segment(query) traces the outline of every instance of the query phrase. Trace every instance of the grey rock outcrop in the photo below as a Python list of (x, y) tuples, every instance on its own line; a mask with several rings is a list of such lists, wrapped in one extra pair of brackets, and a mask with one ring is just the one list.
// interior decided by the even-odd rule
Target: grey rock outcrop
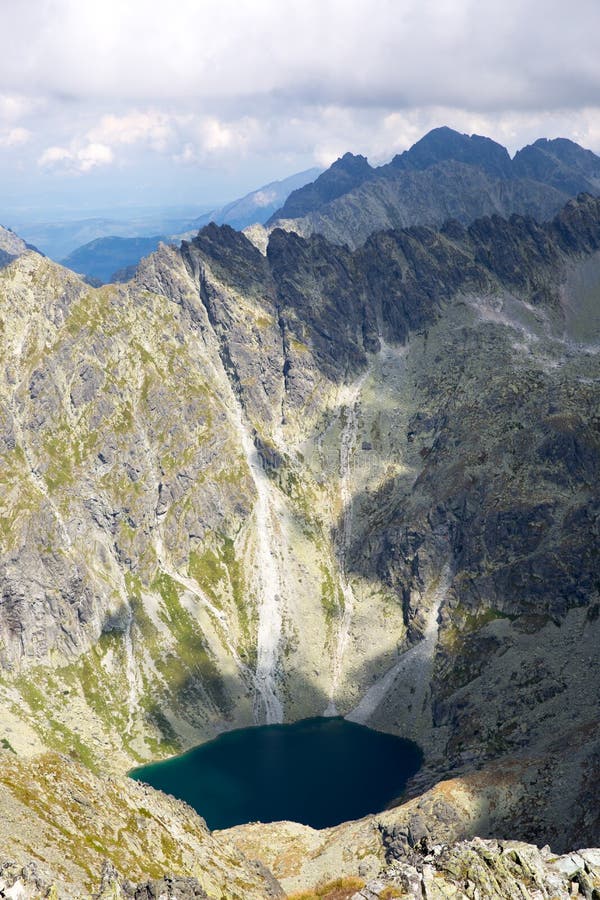
[(449, 846), (439, 845), (414, 854), (410, 861), (399, 861), (355, 894), (351, 900), (378, 900), (382, 898), (403, 897), (430, 900), (444, 900), (451, 897), (457, 900), (476, 900), (481, 897), (496, 900), (567, 900), (573, 896), (583, 896), (590, 900), (596, 897), (600, 888), (600, 857), (597, 850), (583, 850), (566, 857), (556, 857), (548, 846), (540, 850), (535, 846), (512, 841), (488, 841), (476, 840)]

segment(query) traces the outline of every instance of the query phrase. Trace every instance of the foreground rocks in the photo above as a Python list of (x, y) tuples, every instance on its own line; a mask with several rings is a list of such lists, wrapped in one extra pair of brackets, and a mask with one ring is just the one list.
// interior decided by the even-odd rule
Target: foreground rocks
[(540, 850), (533, 845), (512, 841), (476, 840), (452, 845), (438, 845), (429, 849), (425, 844), (406, 861), (399, 860), (353, 896), (353, 900), (388, 900), (393, 897), (416, 898), (420, 900), (486, 900), (491, 897), (506, 900), (565, 900), (574, 896), (580, 896), (590, 900), (600, 897), (600, 850), (588, 849), (557, 858), (547, 846)]
[[(547, 846), (541, 849), (533, 845), (516, 841), (476, 840), (454, 844), (439, 844), (429, 848), (424, 840), (408, 855), (396, 860), (354, 893), (352, 885), (360, 885), (360, 878), (342, 878), (289, 895), (297, 900), (391, 900), (397, 898), (420, 900), (563, 900), (574, 897), (597, 900), (600, 895), (600, 849), (583, 849), (559, 857)], [(212, 900), (234, 897), (229, 892), (205, 891), (197, 878), (171, 875), (136, 883), (125, 878), (109, 863), (105, 861), (98, 887), (91, 895), (83, 892), (72, 895), (54, 882), (33, 863), (23, 866), (7, 862), (0, 864), (0, 897), (22, 900), (60, 899), (67, 896), (92, 897), (96, 900)], [(265, 897), (285, 897), (274, 888)]]
[(597, 726), (586, 730), (564, 734), (536, 749), (535, 753), (507, 756), (442, 780), (427, 789), (418, 776), (412, 786), (415, 796), (393, 808), (330, 828), (317, 830), (295, 823), (251, 823), (216, 833), (237, 845), (246, 856), (261, 859), (287, 891), (291, 892), (339, 877), (361, 876), (366, 880), (375, 877), (393, 861), (410, 859), (418, 848), (447, 845), (476, 838), (510, 838), (542, 846), (546, 840), (558, 855), (584, 844), (594, 845), (600, 832), (597, 805), (591, 801), (599, 777), (600, 730)]

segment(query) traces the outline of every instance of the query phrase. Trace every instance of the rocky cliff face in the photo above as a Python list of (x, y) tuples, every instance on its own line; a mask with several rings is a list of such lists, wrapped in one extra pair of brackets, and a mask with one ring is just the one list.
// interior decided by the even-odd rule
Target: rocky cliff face
[(439, 226), (452, 217), (466, 225), (478, 217), (497, 214), (507, 217), (514, 213), (533, 216), (541, 221), (553, 217), (569, 198), (583, 191), (597, 194), (600, 188), (600, 158), (568, 140), (540, 140), (521, 150), (512, 161), (505, 148), (490, 139), (476, 135), (468, 136), (444, 127), (432, 130), (407, 151), (395, 157), (389, 164), (376, 168), (370, 167), (365, 159), (347, 154), (335, 163), (313, 183), (293, 192), (280, 210), (270, 218), (269, 227), (280, 226), (306, 236), (317, 231), (333, 242), (357, 248), (376, 230), (405, 228), (416, 225)]
[[(144, 262), (131, 283), (95, 289), (39, 255), (28, 252), (0, 271), (0, 438), (2, 451), (0, 651), (3, 741), (23, 756), (50, 747), (76, 755), (90, 766), (123, 772), (132, 763), (175, 751), (238, 725), (334, 712), (418, 739), (426, 751), (425, 769), (411, 791), (423, 793), (451, 771), (470, 777), (501, 759), (527, 780), (504, 781), (489, 808), (488, 834), (511, 828), (510, 835), (566, 848), (594, 842), (598, 760), (598, 530), (600, 283), (600, 201), (582, 195), (547, 226), (519, 217), (375, 234), (357, 252), (275, 230), (265, 257), (237, 231), (210, 226), (179, 249), (162, 247)], [(529, 815), (542, 774), (551, 785), (556, 770), (564, 771), (571, 793), (556, 796), (556, 818)], [(461, 811), (453, 839), (481, 832), (478, 816)], [(555, 744), (557, 730), (585, 743), (579, 755)]]

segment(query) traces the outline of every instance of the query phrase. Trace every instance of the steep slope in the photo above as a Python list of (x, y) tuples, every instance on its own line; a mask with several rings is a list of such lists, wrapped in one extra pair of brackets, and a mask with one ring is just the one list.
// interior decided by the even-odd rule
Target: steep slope
[[(176, 872), (180, 892), (174, 895), (233, 900), (266, 900), (282, 894), (273, 878), (258, 864), (246, 858), (230, 842), (212, 836), (202, 820), (182, 802), (127, 779), (99, 778), (84, 767), (58, 754), (46, 754), (27, 764), (11, 753), (1, 752), (0, 795), (3, 813), (0, 825), (1, 860), (11, 860), (14, 876), (20, 867), (37, 866), (29, 878), (43, 889), (34, 890), (35, 897), (80, 898), (99, 890), (102, 882), (106, 897), (121, 895), (115, 892), (122, 878), (134, 883), (152, 879), (160, 886), (160, 879)], [(7, 897), (23, 896), (18, 885), (5, 893)], [(0, 878), (4, 879), (10, 872), (8, 865), (1, 865)], [(140, 884), (138, 896), (153, 896), (151, 883), (148, 895)], [(113, 892), (107, 891), (112, 881)]]
[[(581, 195), (547, 226), (519, 217), (375, 234), (356, 252), (275, 229), (265, 257), (231, 227), (209, 226), (179, 250), (163, 247), (144, 261), (132, 283), (95, 289), (42, 257), (27, 253), (0, 272), (2, 359), (0, 410), (4, 490), (0, 498), (3, 738), (23, 755), (51, 746), (77, 755), (91, 766), (122, 771), (135, 761), (166, 754), (234, 726), (334, 711), (417, 739), (426, 749), (425, 769), (413, 789), (421, 792), (449, 774), (524, 754), (553, 769), (570, 754), (548, 745), (557, 733), (589, 736), (585, 754), (572, 777), (575, 800), (556, 821), (553, 841), (592, 843), (597, 787), (598, 597), (598, 386), (600, 358), (600, 200)], [(531, 779), (519, 791), (506, 823), (525, 822), (537, 787)], [(535, 838), (545, 842), (551, 823), (541, 815)]]
[(397, 156), (387, 165), (372, 169), (363, 157), (344, 156), (313, 183), (292, 193), (284, 205), (268, 222), (270, 228), (280, 226), (306, 236), (314, 232), (321, 233), (333, 242), (358, 247), (376, 230), (392, 228), (397, 229), (416, 225), (439, 226), (452, 217), (466, 225), (478, 217), (495, 214), (506, 216), (516, 213), (544, 220), (554, 216), (569, 198), (581, 192), (597, 193), (600, 186), (600, 158), (567, 140), (540, 141), (521, 150), (512, 161), (505, 148), (490, 139), (476, 135), (462, 135), (445, 127), (432, 130), (407, 151)]

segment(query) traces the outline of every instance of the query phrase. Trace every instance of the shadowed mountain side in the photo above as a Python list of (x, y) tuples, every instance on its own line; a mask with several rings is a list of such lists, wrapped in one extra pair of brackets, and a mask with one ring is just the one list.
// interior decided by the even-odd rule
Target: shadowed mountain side
[(333, 242), (358, 247), (375, 231), (421, 225), (439, 228), (446, 219), (454, 218), (467, 225), (476, 218), (497, 214), (507, 217), (515, 213), (543, 220), (555, 215), (569, 198), (581, 192), (597, 193), (600, 188), (600, 158), (565, 139), (551, 141), (541, 140), (521, 150), (512, 161), (505, 148), (487, 138), (460, 134), (446, 127), (433, 130), (407, 151), (397, 156), (389, 164), (373, 169), (365, 159), (347, 154), (335, 163), (314, 182), (292, 193), (284, 205), (269, 221), (268, 227), (280, 225), (304, 235), (315, 232), (321, 233)]
[[(366, 353), (377, 349), (380, 339), (405, 343), (409, 331), (424, 328), (435, 319), (442, 304), (460, 292), (495, 292), (500, 286), (527, 293), (531, 303), (559, 304), (555, 289), (569, 257), (591, 253), (600, 246), (600, 200), (584, 195), (568, 204), (552, 222), (544, 226), (524, 217), (479, 219), (467, 228), (450, 221), (439, 231), (419, 227), (373, 235), (361, 249), (352, 252), (328, 243), (318, 235), (305, 239), (278, 229), (272, 233), (266, 261), (245, 237), (226, 227), (204, 229), (194, 241), (182, 245), (182, 254), (195, 278), (201, 278), (205, 299), (210, 279), (201, 274), (206, 264), (217, 280), (233, 291), (255, 297), (270, 321), (280, 328), (278, 360), (271, 363), (284, 379), (286, 407), (303, 404), (307, 398), (302, 383), (314, 363), (329, 382), (337, 383), (365, 370)], [(219, 312), (218, 288), (209, 302), (210, 314), (224, 335), (233, 320), (234, 311)], [(239, 373), (249, 361), (243, 358), (237, 363)], [(237, 364), (230, 347), (231, 365)]]
[[(594, 487), (600, 474), (600, 440), (597, 393), (600, 376), (600, 331), (593, 317), (588, 318), (588, 343), (574, 340), (563, 310), (585, 312), (591, 295), (600, 298), (600, 276), (596, 255), (562, 271), (562, 281), (549, 285), (550, 304), (531, 305), (528, 286), (519, 291), (498, 290), (487, 296), (460, 294), (441, 309), (438, 320), (420, 334), (412, 334), (395, 368), (402, 371), (395, 408), (388, 409), (367, 379), (361, 398), (359, 439), (354, 457), (353, 532), (345, 557), (347, 572), (358, 581), (387, 584), (403, 603), (408, 645), (425, 634), (428, 609), (426, 590), (433, 574), (447, 566), (450, 574), (438, 615), (439, 637), (434, 650), (424, 722), (415, 721), (410, 685), (389, 684), (384, 704), (366, 721), (391, 724), (422, 741), (449, 767), (534, 743), (542, 738), (550, 715), (570, 728), (587, 720), (600, 684), (600, 670), (592, 653), (591, 624), (596, 621), (600, 599), (597, 571), (600, 509)], [(382, 458), (399, 465), (392, 478), (388, 476)], [(392, 653), (379, 679), (401, 659)], [(339, 514), (335, 532), (342, 532), (348, 507)], [(545, 648), (543, 664), (536, 655), (538, 639)], [(386, 440), (396, 448), (394, 457), (386, 451)], [(585, 290), (578, 272), (587, 271)], [(379, 378), (373, 360), (372, 378)], [(561, 242), (568, 243), (561, 225)]]
[[(368, 492), (352, 493), (353, 532), (346, 558), (348, 573), (370, 583), (385, 583), (402, 604), (409, 640), (422, 633), (427, 606), (422, 593), (433, 574), (447, 564), (453, 573), (443, 613), (448, 631), (446, 657), (439, 659), (438, 714), (444, 728), (455, 714), (444, 710), (443, 698), (479, 677), (478, 661), (487, 660), (497, 644), (486, 632), (479, 643), (469, 636), (496, 619), (538, 617), (540, 626), (580, 605), (594, 604), (594, 531), (597, 512), (590, 490), (598, 476), (598, 443), (595, 418), (596, 334), (593, 317), (587, 318), (589, 345), (580, 346), (567, 318), (577, 318), (600, 284), (591, 255), (598, 246), (598, 200), (582, 196), (545, 227), (523, 218), (480, 220), (467, 229), (450, 222), (440, 234), (422, 228), (373, 236), (363, 251), (336, 250), (317, 237), (306, 240), (276, 230), (267, 257), (278, 290), (279, 322), (287, 323), (289, 339), (285, 391), (286, 410), (306, 409), (300, 387), (316, 361), (329, 383), (333, 355), (339, 346), (340, 367), (357, 378), (373, 364), (363, 337), (370, 334), (369, 347), (387, 353), (371, 323), (382, 322), (388, 340), (411, 336), (406, 351), (408, 411), (382, 418), (381, 396), (374, 395), (371, 409), (362, 389), (359, 409), (361, 438), (353, 456), (354, 480), (360, 481), (362, 468), (371, 469)], [(497, 736), (497, 722), (482, 752), (481, 734), (453, 738), (452, 761), (473, 752), (494, 753), (520, 743), (520, 734)], [(264, 458), (273, 478), (285, 486), (289, 461)], [(396, 456), (403, 471), (378, 485), (379, 476)], [(342, 532), (349, 507), (343, 507), (332, 533), (334, 545)], [(585, 290), (568, 286), (582, 268), (588, 272)], [(308, 443), (319, 443), (328, 426), (317, 420), (318, 429)], [(252, 409), (252, 391), (240, 382), (241, 395)], [(306, 348), (293, 359), (293, 339)], [(372, 260), (366, 276), (359, 263)], [(235, 237), (238, 255), (246, 245)], [(244, 250), (259, 263), (255, 250)], [(342, 333), (338, 346), (331, 337)]]

